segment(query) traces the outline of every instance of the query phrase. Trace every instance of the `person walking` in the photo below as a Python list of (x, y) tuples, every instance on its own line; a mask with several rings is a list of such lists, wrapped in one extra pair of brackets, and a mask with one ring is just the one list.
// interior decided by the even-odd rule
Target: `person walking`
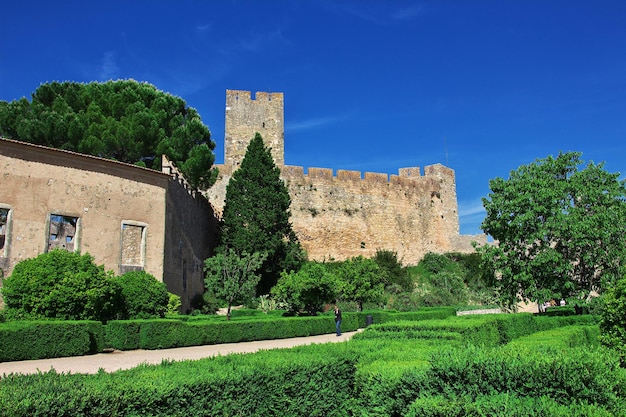
[(341, 336), (341, 330), (340, 328), (342, 319), (342, 315), (341, 310), (337, 307), (339, 306), (335, 305), (334, 310), (335, 315), (336, 331), (337, 336)]

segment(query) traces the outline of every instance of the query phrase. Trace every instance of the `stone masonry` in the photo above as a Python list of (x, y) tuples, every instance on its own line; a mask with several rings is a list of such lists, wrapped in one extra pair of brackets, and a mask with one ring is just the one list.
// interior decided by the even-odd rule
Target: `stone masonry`
[(459, 231), (458, 212), (454, 171), (440, 164), (425, 166), (423, 176), (419, 167), (399, 168), (398, 175), (340, 170), (334, 176), (333, 169), (309, 168), (305, 174), (304, 167), (284, 165), (284, 102), (282, 93), (257, 93), (253, 100), (249, 91), (226, 90), (225, 164), (218, 166), (220, 173), (218, 182), (205, 193), (219, 216), (223, 210), (226, 185), (243, 158), (247, 145), (257, 132), (262, 134), (265, 144), (269, 147), (291, 196), (291, 217), (294, 230), (312, 260), (341, 260), (360, 255), (367, 257), (373, 256), (380, 249), (395, 251), (405, 264), (415, 264), (428, 252), (472, 252), (471, 241), (486, 242), (485, 236), (460, 236)]

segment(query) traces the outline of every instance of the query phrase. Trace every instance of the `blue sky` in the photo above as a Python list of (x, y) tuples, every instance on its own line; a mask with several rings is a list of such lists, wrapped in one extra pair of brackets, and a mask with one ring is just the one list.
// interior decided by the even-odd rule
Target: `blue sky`
[(286, 164), (396, 174), (398, 168), (443, 163), (456, 171), (461, 234), (477, 234), (484, 214), (480, 198), (489, 194), (489, 179), (508, 176), (512, 169), (560, 151), (581, 151), (585, 161), (603, 162), (609, 172), (626, 172), (626, 1), (375, 1), (371, 0), (215, 1), (36, 1), (4, 2), (0, 9), (0, 100), (9, 101), (29, 96), (40, 84), (53, 81), (91, 82), (130, 78), (154, 84), (159, 89), (178, 96), (197, 109), (216, 143), (216, 162), (223, 162), (225, 89), (284, 92), (285, 96)]

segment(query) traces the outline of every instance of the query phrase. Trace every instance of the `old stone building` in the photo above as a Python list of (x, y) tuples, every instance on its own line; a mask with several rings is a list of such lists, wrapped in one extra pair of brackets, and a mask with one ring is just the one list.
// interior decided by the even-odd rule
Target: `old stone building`
[(189, 309), (192, 299), (203, 292), (203, 261), (210, 255), (215, 243), (217, 224), (210, 204), (201, 194), (191, 190), (182, 177), (167, 159), (163, 159), (163, 173), (110, 160), (0, 138), (0, 174), (2, 178), (0, 193), (0, 266), (3, 276), (8, 276), (17, 262), (56, 248), (92, 254), (97, 262), (118, 275), (131, 270), (145, 270), (165, 283), (169, 291), (181, 295), (184, 310)]
[(471, 241), (485, 242), (485, 236), (460, 236), (454, 171), (440, 164), (425, 166), (423, 173), (419, 167), (399, 168), (398, 175), (329, 169), (284, 165), (284, 98), (282, 93), (259, 93), (253, 98), (249, 91), (228, 90), (226, 94), (225, 163), (219, 166), (220, 177), (214, 186), (202, 193), (191, 190), (182, 176), (165, 157), (160, 172), (114, 161), (0, 138), (0, 279), (9, 275), (16, 263), (55, 248), (90, 253), (98, 263), (118, 274), (131, 270), (143, 269), (164, 282), (169, 291), (181, 296), (184, 311), (190, 309), (193, 299), (203, 293), (203, 263), (216, 246), (218, 220), (224, 205), (225, 189), (232, 174), (241, 163), (250, 140), (259, 132), (272, 153), (290, 194), (293, 227), (310, 258), (316, 260), (341, 260), (360, 255), (371, 257), (380, 249), (395, 251), (405, 264), (416, 264), (426, 252), (472, 251)]
[(405, 264), (416, 264), (426, 252), (473, 251), (471, 241), (486, 242), (485, 236), (460, 236), (454, 171), (440, 164), (425, 166), (423, 176), (420, 167), (400, 168), (397, 175), (354, 171), (338, 170), (335, 176), (332, 169), (308, 168), (306, 174), (303, 167), (284, 165), (284, 98), (282, 93), (257, 92), (253, 99), (249, 91), (227, 90), (226, 97), (224, 164), (219, 166), (220, 177), (217, 183), (205, 192), (218, 214), (223, 210), (226, 185), (244, 157), (246, 148), (257, 131), (263, 136), (265, 144), (270, 148), (276, 164), (281, 170), (281, 176), (290, 191), (293, 228), (311, 258), (317, 260), (332, 259), (341, 260), (359, 255), (372, 256), (380, 249), (395, 251)]

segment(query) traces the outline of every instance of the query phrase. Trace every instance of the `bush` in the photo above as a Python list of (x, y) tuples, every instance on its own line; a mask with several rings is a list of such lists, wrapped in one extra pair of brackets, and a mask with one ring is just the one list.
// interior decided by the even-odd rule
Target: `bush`
[(626, 277), (616, 281), (614, 286), (610, 287), (603, 297), (603, 305), (601, 314), (600, 329), (601, 333), (600, 340), (602, 344), (614, 350), (619, 355), (622, 366), (626, 366)]
[(334, 301), (336, 295), (337, 279), (330, 273), (324, 265), (316, 262), (308, 262), (297, 272), (292, 271), (289, 273), (283, 272), (277, 284), (272, 288), (271, 293), (273, 297), (286, 304), (291, 312), (296, 313), (302, 310), (313, 315), (322, 310), (324, 305)]
[(103, 266), (96, 265), (89, 254), (80, 255), (79, 253), (62, 250), (53, 250), (36, 257), (24, 260), (16, 264), (12, 274), (4, 280), (2, 291), (7, 310), (7, 316), (13, 318), (49, 318), (69, 320), (96, 320), (105, 321), (114, 317), (121, 304), (121, 290), (110, 278), (110, 273), (106, 273)]
[(116, 284), (121, 288), (124, 302), (122, 311), (119, 312), (120, 318), (125, 319), (161, 318), (165, 316), (170, 298), (169, 294), (164, 283), (160, 282), (152, 275), (144, 271), (131, 271), (113, 279)]

